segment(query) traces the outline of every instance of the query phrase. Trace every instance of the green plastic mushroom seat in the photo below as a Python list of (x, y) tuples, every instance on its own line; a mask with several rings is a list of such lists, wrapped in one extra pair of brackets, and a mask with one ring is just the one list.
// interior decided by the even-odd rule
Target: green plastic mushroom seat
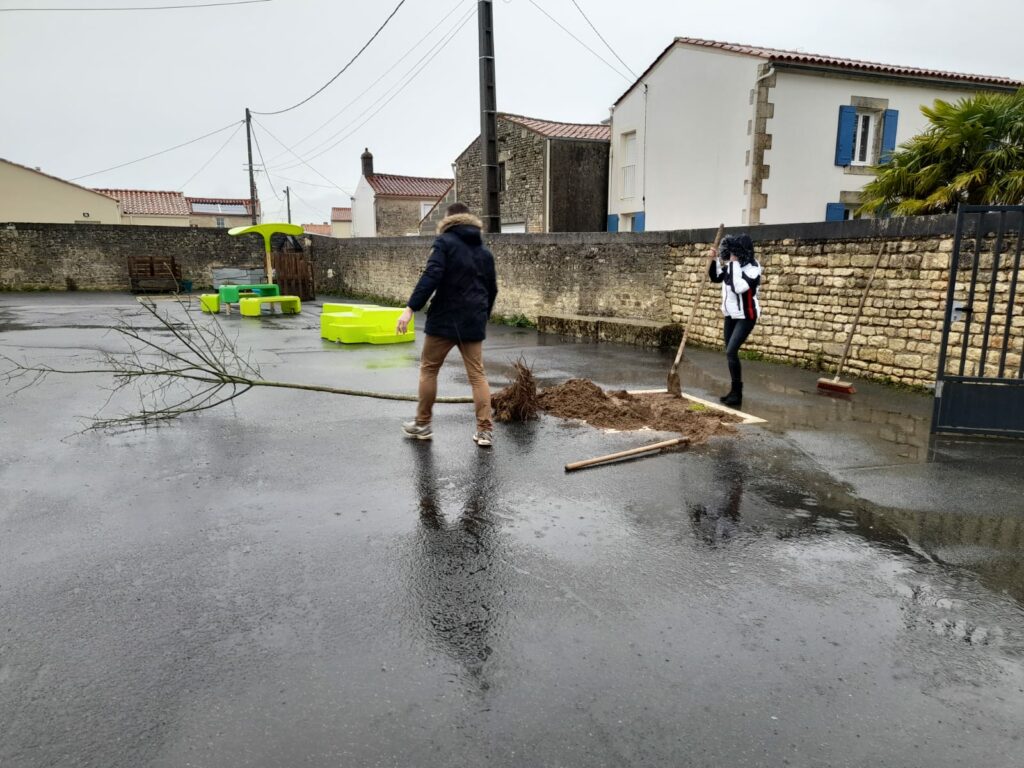
[(403, 310), (397, 308), (368, 305), (325, 303), (322, 308), (321, 321), (321, 337), (327, 340), (347, 344), (365, 343), (374, 344), (389, 344), (411, 342), (415, 340), (414, 321), (411, 320), (406, 333), (400, 335), (396, 333), (396, 325)]

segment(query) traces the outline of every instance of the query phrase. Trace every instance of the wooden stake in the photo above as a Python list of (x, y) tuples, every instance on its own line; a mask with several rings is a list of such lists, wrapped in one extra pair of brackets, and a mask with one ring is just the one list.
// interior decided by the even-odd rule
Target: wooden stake
[(569, 472), (615, 460), (628, 457), (652, 452), (690, 442), (688, 437), (680, 437), (614, 453), (576, 462), (565, 464), (565, 471)]

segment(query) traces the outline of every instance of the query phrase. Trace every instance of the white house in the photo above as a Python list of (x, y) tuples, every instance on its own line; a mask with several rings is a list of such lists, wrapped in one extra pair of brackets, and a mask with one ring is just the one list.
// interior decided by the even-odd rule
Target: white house
[(1005, 78), (935, 71), (690, 38), (676, 38), (613, 106), (608, 215), (608, 231), (661, 230), (736, 225), (849, 219), (859, 204), (859, 191), (874, 174), (873, 168), (887, 153), (925, 128), (927, 122), (919, 108), (938, 99), (954, 101), (982, 90), (1014, 92), (1023, 83)]
[(362, 174), (352, 198), (351, 215), (351, 237), (400, 236), (418, 234), (420, 221), (429, 214), (440, 199), (445, 196), (453, 184), (453, 179), (417, 177), (375, 173), (372, 154), (367, 149), (361, 156)]

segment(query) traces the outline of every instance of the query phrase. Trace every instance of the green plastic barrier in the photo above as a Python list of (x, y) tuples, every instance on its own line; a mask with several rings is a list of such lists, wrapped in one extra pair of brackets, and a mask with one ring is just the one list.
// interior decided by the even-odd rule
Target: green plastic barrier
[(390, 344), (411, 342), (415, 340), (414, 320), (411, 320), (406, 333), (401, 335), (396, 334), (396, 325), (402, 309), (372, 305), (364, 305), (325, 303), (322, 308), (321, 321), (321, 337), (327, 340), (348, 344), (362, 343), (379, 344)]
[(240, 293), (251, 293), (263, 297), (280, 296), (280, 291), (278, 285), (274, 284), (256, 284), (254, 285), (223, 285), (219, 287), (218, 294), (221, 302), (231, 304), (239, 303), (240, 299)]
[(200, 306), (202, 312), (216, 314), (220, 312), (220, 296), (217, 294), (202, 294), (200, 297)]
[(242, 297), (239, 302), (240, 312), (245, 317), (260, 317), (262, 305), (267, 304), (280, 306), (282, 313), (297, 314), (301, 312), (301, 302), (298, 296), (270, 296), (266, 297)]

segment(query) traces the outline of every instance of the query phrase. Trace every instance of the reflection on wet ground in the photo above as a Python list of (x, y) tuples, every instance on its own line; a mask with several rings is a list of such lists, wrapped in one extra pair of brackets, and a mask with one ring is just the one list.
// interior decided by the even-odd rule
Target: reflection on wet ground
[[(684, 452), (568, 476), (564, 462), (626, 448), (652, 436), (607, 433), (551, 419), (499, 427), (493, 452), (474, 447), (470, 409), (438, 408), (433, 442), (403, 441), (397, 433), (406, 406), (284, 392), (253, 393), (229, 408), (144, 435), (66, 439), (69, 418), (97, 407), (99, 381), (51, 380), (0, 405), (0, 430), (34, 439), (0, 444), (0, 586), (6, 601), (0, 659), (0, 765), (64, 764), (153, 766), (338, 765), (649, 766), (1017, 766), (1024, 726), (1024, 449), (1020, 444), (928, 438), (929, 399), (867, 385), (847, 401), (816, 395), (813, 373), (748, 362), (748, 409), (770, 423)], [(220, 319), (275, 377), (401, 392), (415, 385), (415, 352), (322, 345), (312, 312), (299, 318)], [(561, 344), (520, 329), (493, 329), (491, 381), (499, 386), (510, 361), (524, 354), (543, 384), (581, 375), (607, 387), (649, 388), (665, 381), (665, 356), (611, 345)], [(42, 299), (37, 313), (31, 297), (0, 297), (0, 352), (45, 360), (83, 360), (109, 313), (132, 313), (120, 297)], [(711, 397), (726, 383), (720, 354), (693, 349), (682, 369), (684, 388)], [(442, 373), (442, 395), (465, 390), (465, 374), (456, 361)]]

